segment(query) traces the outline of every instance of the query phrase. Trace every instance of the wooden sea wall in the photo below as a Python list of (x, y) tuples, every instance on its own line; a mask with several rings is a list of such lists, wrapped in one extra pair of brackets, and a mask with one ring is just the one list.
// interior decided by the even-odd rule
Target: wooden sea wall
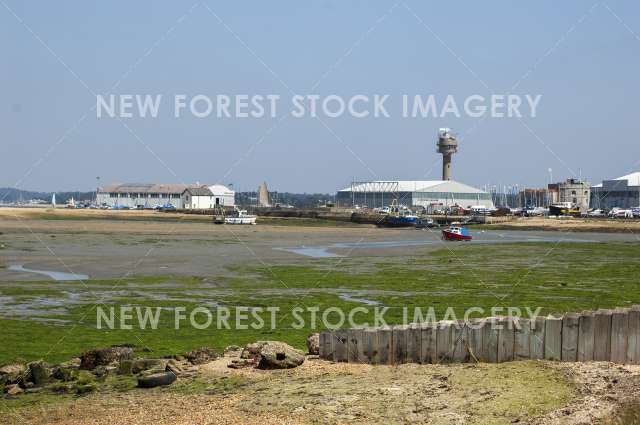
[(534, 320), (521, 318), (495, 317), (473, 320), (468, 322), (442, 321), (436, 323), (374, 328), (333, 330), (320, 333), (320, 358), (338, 362), (381, 364), (418, 363), (425, 364), (479, 362), (497, 363), (511, 361), (538, 359), (572, 362), (581, 361), (608, 361), (624, 364), (640, 364), (640, 306), (566, 314), (561, 317), (538, 317)]

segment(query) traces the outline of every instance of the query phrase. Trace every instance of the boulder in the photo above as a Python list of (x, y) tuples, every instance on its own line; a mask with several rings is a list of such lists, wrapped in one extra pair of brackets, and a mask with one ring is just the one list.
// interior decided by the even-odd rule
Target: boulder
[(319, 333), (311, 333), (307, 338), (306, 343), (309, 355), (319, 355)]
[(147, 376), (142, 376), (138, 378), (138, 387), (143, 388), (153, 388), (153, 387), (169, 385), (174, 382), (177, 378), (175, 374), (171, 372), (165, 372), (161, 373), (152, 374)]
[(252, 344), (248, 344), (243, 351), (241, 358), (248, 359), (255, 359), (259, 369), (283, 369), (294, 368), (302, 364), (305, 359), (304, 353), (300, 350), (295, 349), (287, 344), (279, 341), (259, 341)]
[(0, 385), (5, 384), (5, 385), (16, 384), (23, 380), (23, 378), (27, 369), (25, 365), (20, 363), (15, 363), (9, 364), (0, 367)]
[(176, 360), (172, 359), (167, 362), (166, 369), (167, 372), (171, 372), (178, 376), (182, 375), (184, 373), (184, 369), (182, 367)]
[(24, 391), (19, 385), (15, 384), (11, 384), (6, 386), (5, 386), (4, 390), (7, 395), (14, 396), (23, 393)]
[(133, 349), (130, 347), (109, 347), (111, 348), (93, 349), (82, 354), (80, 366), (81, 369), (91, 370), (98, 366), (105, 366), (115, 362), (120, 362), (124, 360), (131, 360), (133, 357)]
[(121, 375), (130, 375), (132, 374), (133, 360), (124, 360), (119, 363), (117, 373)]
[(228, 368), (237, 369), (252, 367), (251, 368), (258, 366), (255, 359), (234, 359), (228, 364)]
[(32, 362), (27, 365), (28, 370), (28, 374), (29, 380), (33, 382), (37, 386), (45, 384), (50, 380), (52, 372), (48, 364), (42, 360)]
[(118, 366), (113, 364), (112, 364), (104, 366), (104, 365), (97, 366), (92, 372), (95, 376), (100, 378), (103, 377), (116, 373), (118, 370)]
[(189, 352), (184, 354), (184, 357), (191, 363), (196, 365), (201, 364), (207, 363), (214, 360), (218, 357), (214, 350), (208, 347), (202, 347)]
[(85, 394), (97, 390), (97, 384), (95, 381), (96, 377), (92, 374), (88, 372), (84, 371), (80, 371), (77, 381), (75, 383), (75, 390), (77, 394)]
[(52, 374), (54, 378), (65, 382), (73, 381), (77, 379), (78, 375), (78, 368), (73, 366), (68, 365), (63, 363), (53, 368), (53, 372)]
[(169, 361), (165, 359), (137, 359), (132, 362), (131, 373), (137, 374), (143, 371), (151, 370), (155, 370), (159, 372), (164, 372)]
[(227, 346), (224, 350), (224, 357), (239, 357), (241, 354), (243, 349), (239, 346), (235, 345), (229, 345), (231, 346)]

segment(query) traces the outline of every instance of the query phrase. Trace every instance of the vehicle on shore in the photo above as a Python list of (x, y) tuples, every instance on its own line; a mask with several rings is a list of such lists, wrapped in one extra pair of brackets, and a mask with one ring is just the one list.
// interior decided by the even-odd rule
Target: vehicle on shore
[(633, 210), (630, 209), (614, 208), (608, 213), (609, 217), (614, 218), (634, 218), (634, 215)]
[(595, 210), (588, 211), (586, 214), (587, 217), (606, 217), (607, 215), (605, 211), (601, 209), (593, 209)]

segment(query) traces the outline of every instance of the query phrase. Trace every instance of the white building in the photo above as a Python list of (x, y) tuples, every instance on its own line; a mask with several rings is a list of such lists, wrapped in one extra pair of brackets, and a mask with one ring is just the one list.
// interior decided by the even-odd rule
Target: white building
[(495, 208), (490, 194), (479, 189), (451, 180), (436, 180), (434, 181), (385, 181), (355, 182), (349, 187), (337, 191), (337, 203), (341, 206), (365, 205), (371, 208), (390, 205), (394, 199), (400, 204), (436, 209), (440, 207), (451, 207), (456, 206), (466, 208), (473, 206), (482, 206), (489, 209)]
[(207, 186), (212, 193), (213, 199), (213, 205), (226, 206), (235, 206), (235, 191), (223, 185), (217, 185)]
[[(133, 208), (151, 208), (170, 205), (176, 208), (205, 209), (217, 206), (235, 206), (235, 192), (224, 186), (220, 185), (207, 186), (203, 185), (168, 184), (113, 184), (98, 188), (97, 193), (97, 204), (113, 207), (117, 206)], [(195, 202), (192, 195), (188, 191), (190, 190), (197, 192)]]

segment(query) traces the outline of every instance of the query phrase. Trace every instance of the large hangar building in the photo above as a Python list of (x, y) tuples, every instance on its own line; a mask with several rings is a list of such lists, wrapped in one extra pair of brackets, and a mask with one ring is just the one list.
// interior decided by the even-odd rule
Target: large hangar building
[(339, 206), (366, 206), (370, 208), (376, 208), (390, 205), (395, 199), (400, 204), (416, 207), (423, 207), (427, 209), (436, 209), (440, 207), (451, 207), (456, 206), (466, 208), (473, 206), (482, 206), (488, 209), (494, 208), (491, 194), (459, 182), (451, 180), (437, 180), (433, 181), (381, 181), (353, 182), (350, 186), (338, 191), (336, 200)]
[(631, 208), (640, 206), (640, 172), (636, 172), (610, 180), (604, 180), (601, 184), (591, 187), (591, 208), (604, 208), (611, 209), (616, 207), (623, 208)]

